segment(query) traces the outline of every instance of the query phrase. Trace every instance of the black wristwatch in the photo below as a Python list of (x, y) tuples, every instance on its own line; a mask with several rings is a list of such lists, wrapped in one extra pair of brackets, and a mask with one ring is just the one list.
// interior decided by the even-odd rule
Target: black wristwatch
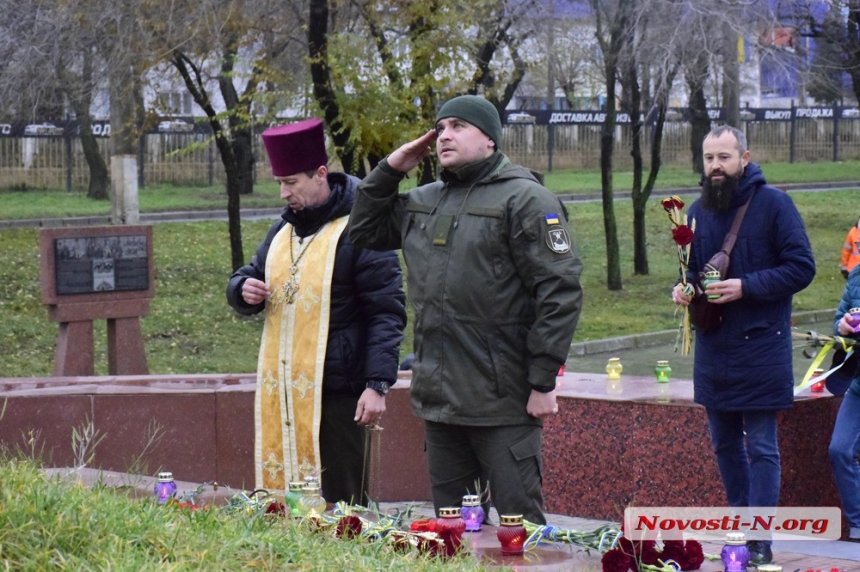
[(386, 382), (382, 381), (371, 381), (366, 383), (366, 388), (375, 390), (379, 395), (384, 397), (390, 390), (390, 384)]

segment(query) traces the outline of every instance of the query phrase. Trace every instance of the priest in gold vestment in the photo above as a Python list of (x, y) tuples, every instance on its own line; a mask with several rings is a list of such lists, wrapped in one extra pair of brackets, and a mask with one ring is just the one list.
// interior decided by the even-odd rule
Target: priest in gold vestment
[(280, 196), (288, 203), (280, 220), (273, 224), (249, 264), (234, 272), (226, 289), (229, 304), (243, 316), (264, 312), (264, 325), (258, 362), (255, 401), (255, 487), (273, 491), (285, 490), (290, 482), (316, 476), (321, 480), (323, 497), (329, 502), (345, 501), (364, 505), (369, 484), (365, 427), (375, 425), (385, 410), (385, 395), (396, 380), (400, 344), (406, 321), (401, 271), (397, 255), (392, 251), (374, 251), (358, 248), (348, 239), (347, 227), (358, 179), (344, 173), (328, 171), (323, 123), (317, 118), (265, 130), (263, 139), (275, 179), (280, 183)]

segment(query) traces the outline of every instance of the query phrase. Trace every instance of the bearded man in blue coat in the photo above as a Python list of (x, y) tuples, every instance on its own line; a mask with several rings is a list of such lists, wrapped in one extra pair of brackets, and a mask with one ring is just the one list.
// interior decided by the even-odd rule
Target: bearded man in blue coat
[[(695, 232), (691, 247), (688, 280), (695, 283), (697, 275), (721, 248), (739, 209), (750, 201), (739, 230), (727, 274), (696, 295), (708, 297), (708, 303), (720, 304), (721, 322), (715, 330), (696, 332), (694, 364), (694, 401), (706, 407), (712, 444), (730, 507), (777, 507), (781, 474), (777, 435), (777, 412), (793, 406), (793, 375), (790, 324), (793, 295), (808, 286), (815, 276), (815, 262), (802, 218), (788, 194), (767, 184), (760, 167), (751, 161), (744, 134), (736, 128), (724, 125), (713, 129), (703, 141), (704, 172), (702, 196), (690, 206), (688, 217)], [(773, 560), (770, 539), (748, 541), (752, 563), (761, 564)], [(678, 284), (671, 293), (676, 304), (687, 305), (693, 301)]]

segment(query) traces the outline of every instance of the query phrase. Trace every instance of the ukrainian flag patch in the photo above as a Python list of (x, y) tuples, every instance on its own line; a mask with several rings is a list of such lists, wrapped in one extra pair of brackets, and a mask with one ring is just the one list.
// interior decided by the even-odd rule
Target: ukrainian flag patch
[(556, 214), (552, 213), (550, 214), (546, 214), (545, 217), (547, 224), (553, 225), (554, 224), (559, 224), (559, 216)]

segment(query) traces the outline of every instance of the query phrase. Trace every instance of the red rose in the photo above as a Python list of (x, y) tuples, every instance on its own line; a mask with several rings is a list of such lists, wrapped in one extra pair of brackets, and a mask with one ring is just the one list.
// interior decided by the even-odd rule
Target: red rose
[(685, 553), (687, 568), (684, 570), (698, 570), (704, 561), (704, 553), (701, 544), (695, 540), (688, 540), (685, 544)]
[(637, 570), (637, 566), (633, 557), (625, 553), (620, 549), (616, 548), (608, 551), (601, 557), (602, 572), (628, 572), (631, 570)]
[(665, 211), (671, 211), (675, 209), (679, 210), (684, 207), (684, 202), (677, 196), (671, 196), (673, 197), (666, 198), (661, 201), (661, 204)]
[(339, 538), (353, 539), (361, 533), (362, 529), (362, 523), (358, 516), (351, 515), (349, 516), (344, 516), (338, 521), (336, 529), (336, 536)]
[(273, 500), (266, 509), (265, 514), (274, 514), (280, 516), (285, 516), (287, 513), (285, 505), (276, 500)]
[(680, 225), (680, 226), (673, 228), (672, 231), (673, 240), (680, 246), (685, 246), (691, 243), (693, 239), (694, 234), (692, 230), (686, 225)]
[(421, 520), (417, 520), (411, 523), (410, 530), (414, 532), (436, 532), (436, 523), (435, 519), (425, 519)]
[(444, 549), (438, 539), (421, 537), (418, 541), (418, 551), (422, 554), (426, 554), (430, 556), (435, 556), (444, 555)]
[(656, 542), (652, 540), (646, 540), (638, 543), (637, 556), (639, 560), (642, 564), (654, 565), (654, 566), (658, 565), (659, 554), (656, 548)]

